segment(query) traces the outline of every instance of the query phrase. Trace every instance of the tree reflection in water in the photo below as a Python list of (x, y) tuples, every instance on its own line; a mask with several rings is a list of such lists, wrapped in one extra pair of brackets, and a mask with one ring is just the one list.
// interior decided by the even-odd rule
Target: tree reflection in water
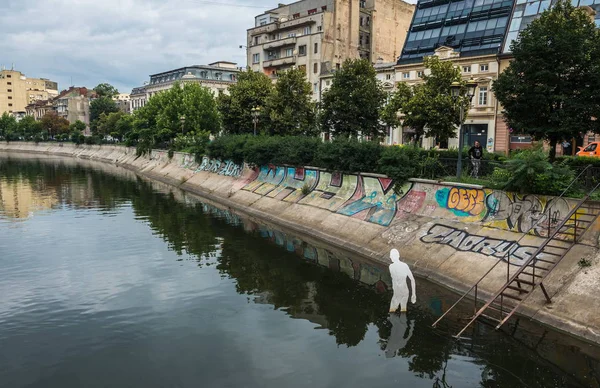
[(468, 340), (455, 341), (444, 329), (435, 330), (430, 327), (440, 309), (428, 307), (440, 289), (422, 280), (418, 280), (420, 305), (410, 306), (408, 313), (390, 316), (387, 309), (391, 294), (386, 291), (389, 281), (385, 265), (378, 266), (349, 257), (326, 246), (314, 246), (295, 237), (230, 212), (203, 203), (175, 189), (167, 193), (156, 192), (156, 185), (142, 179), (128, 179), (85, 166), (57, 161), (15, 160), (0, 159), (0, 175), (29, 185), (35, 190), (56, 195), (60, 204), (84, 208), (93, 203), (109, 212), (130, 204), (136, 217), (142, 219), (182, 257), (188, 252), (200, 266), (215, 264), (221, 275), (234, 280), (237, 292), (251, 296), (255, 303), (265, 303), (284, 311), (292, 318), (309, 320), (327, 329), (339, 345), (350, 347), (359, 345), (369, 330), (377, 330), (379, 347), (386, 358), (403, 358), (408, 360), (408, 369), (421, 378), (431, 379), (433, 387), (447, 387), (446, 372), (451, 361), (461, 360), (480, 366), (482, 387), (511, 386), (566, 386), (579, 384), (530, 350), (507, 337), (487, 330), (485, 326), (478, 326), (484, 340), (478, 343)]

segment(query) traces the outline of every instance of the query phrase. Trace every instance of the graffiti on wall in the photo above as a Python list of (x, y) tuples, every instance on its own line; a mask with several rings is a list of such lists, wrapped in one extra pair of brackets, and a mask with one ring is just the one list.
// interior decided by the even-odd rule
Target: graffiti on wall
[(435, 224), (428, 230), (427, 234), (420, 238), (423, 243), (447, 245), (459, 251), (468, 251), (494, 257), (506, 261), (508, 260), (508, 254), (510, 254), (510, 263), (516, 265), (520, 265), (532, 255), (537, 248), (533, 246), (529, 246), (521, 245), (515, 241), (510, 241), (472, 234), (462, 230), (439, 224)]
[(318, 183), (308, 196), (304, 197), (299, 203), (310, 205), (336, 212), (346, 202), (353, 196), (356, 190), (358, 177), (357, 175), (334, 173), (320, 171), (319, 176)]
[(243, 166), (237, 164), (231, 161), (227, 161), (223, 162), (217, 159), (212, 159), (204, 156), (202, 162), (196, 171), (206, 171), (217, 174), (227, 176), (233, 177), (237, 177), (241, 175), (243, 168)]
[(307, 169), (300, 167), (298, 168), (290, 167), (285, 168), (285, 177), (281, 183), (267, 194), (266, 196), (290, 202), (296, 202), (303, 197), (302, 190), (305, 185), (309, 191), (312, 191), (316, 185), (318, 179), (319, 171)]
[(447, 209), (458, 216), (464, 217), (473, 216), (477, 217), (485, 214), (486, 210), (486, 204), (485, 200), (486, 196), (485, 190), (456, 187), (452, 187), (450, 188), (441, 188), (436, 193), (436, 199), (439, 206)]

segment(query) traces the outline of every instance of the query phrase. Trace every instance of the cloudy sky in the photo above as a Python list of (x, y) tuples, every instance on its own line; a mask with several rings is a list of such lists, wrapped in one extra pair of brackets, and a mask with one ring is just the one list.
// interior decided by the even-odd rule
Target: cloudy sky
[(245, 65), (245, 50), (238, 47), (245, 44), (245, 30), (253, 24), (254, 16), (277, 6), (278, 0), (51, 0), (0, 0), (0, 64), (8, 68), (12, 66), (27, 76), (48, 78), (59, 83), (59, 89), (64, 89), (71, 85), (93, 87), (102, 82), (109, 82), (123, 92), (129, 93), (132, 87), (140, 86), (151, 74), (193, 64), (205, 64), (221, 60), (236, 62), (241, 66)]

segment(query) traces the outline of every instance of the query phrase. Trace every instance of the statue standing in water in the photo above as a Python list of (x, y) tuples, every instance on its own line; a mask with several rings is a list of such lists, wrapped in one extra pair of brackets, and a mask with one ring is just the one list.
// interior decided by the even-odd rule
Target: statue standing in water
[(400, 311), (405, 312), (408, 304), (409, 292), (406, 279), (409, 278), (411, 286), (411, 295), (412, 293), (411, 303), (416, 303), (416, 283), (412, 273), (407, 264), (399, 260), (400, 255), (398, 249), (392, 249), (390, 252), (390, 258), (393, 263), (389, 266), (390, 274), (392, 279), (393, 295), (390, 306), (389, 312), (394, 313), (400, 304)]

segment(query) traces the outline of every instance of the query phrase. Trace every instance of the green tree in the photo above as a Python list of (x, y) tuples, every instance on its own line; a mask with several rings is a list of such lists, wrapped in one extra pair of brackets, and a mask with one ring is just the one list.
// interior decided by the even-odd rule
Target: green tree
[(381, 119), (388, 127), (400, 127), (402, 124), (399, 114), (405, 114), (405, 107), (407, 103), (413, 96), (411, 88), (405, 83), (399, 83), (394, 91), (389, 96), (387, 103), (382, 110)]
[(31, 140), (41, 133), (42, 129), (42, 125), (41, 122), (35, 120), (34, 116), (26, 116), (20, 120), (18, 124), (18, 132), (22, 135), (25, 140)]
[(353, 60), (347, 59), (341, 69), (335, 73), (330, 89), (324, 93), (322, 101), (322, 110), (320, 118), (321, 127), (323, 131), (330, 132), (337, 136), (356, 137), (360, 134), (377, 138), (383, 136), (383, 126), (379, 119), (386, 95), (376, 77), (375, 68), (366, 60)]
[(0, 136), (6, 140), (13, 140), (13, 138), (16, 134), (18, 127), (15, 117), (6, 112), (4, 112), (0, 118)]
[[(218, 110), (221, 116), (223, 128), (226, 133), (234, 134), (253, 133), (253, 125), (251, 109), (255, 107), (265, 107), (267, 103), (267, 99), (273, 91), (273, 85), (270, 79), (265, 74), (256, 72), (249, 69), (239, 74), (237, 82), (233, 85), (229, 87), (229, 96), (221, 92), (217, 98)], [(269, 116), (262, 115), (257, 126), (258, 130), (265, 128), (269, 128)]]
[(43, 130), (47, 132), (50, 137), (53, 138), (57, 135), (61, 135), (69, 132), (69, 121), (66, 119), (57, 115), (56, 112), (48, 112), (41, 118), (41, 125)]
[(71, 124), (69, 128), (70, 132), (78, 131), (81, 132), (85, 131), (86, 127), (86, 124), (83, 122), (79, 120), (78, 120)]
[(93, 89), (100, 97), (109, 97), (111, 98), (119, 94), (119, 91), (113, 86), (107, 83), (102, 83), (98, 85)]
[(270, 122), (269, 134), (274, 135), (299, 135), (316, 134), (315, 121), (315, 103), (311, 100), (312, 93), (310, 84), (306, 81), (306, 71), (299, 69), (291, 69), (280, 74), (273, 91), (267, 99), (265, 113), (268, 117)]
[(529, 134), (535, 138), (550, 141), (549, 160), (554, 161), (556, 145), (560, 140), (574, 138), (581, 132), (593, 131), (600, 132), (600, 83), (600, 34), (584, 10), (575, 8), (569, 1), (559, 0), (551, 9), (545, 12), (520, 33), (520, 37), (511, 46), (514, 59), (494, 84), (493, 90), (505, 110), (505, 115), (508, 125), (516, 131)]
[(404, 105), (404, 119), (403, 124), (414, 129), (416, 137), (415, 144), (419, 144), (423, 136), (446, 139), (456, 136), (457, 127), (461, 124), (460, 115), (460, 106), (463, 105), (465, 113), (464, 121), (469, 104), (467, 98), (454, 99), (451, 95), (451, 86), (453, 82), (462, 82), (460, 71), (449, 61), (443, 61), (435, 56), (425, 58), (424, 62), (425, 68), (429, 69), (430, 73), (423, 76), (424, 83), (417, 85), (413, 88), (412, 95)]
[(93, 100), (90, 104), (90, 126), (93, 133), (97, 131), (98, 120), (103, 113), (107, 115), (111, 113), (119, 111), (119, 110), (115, 102), (111, 97), (104, 96)]

